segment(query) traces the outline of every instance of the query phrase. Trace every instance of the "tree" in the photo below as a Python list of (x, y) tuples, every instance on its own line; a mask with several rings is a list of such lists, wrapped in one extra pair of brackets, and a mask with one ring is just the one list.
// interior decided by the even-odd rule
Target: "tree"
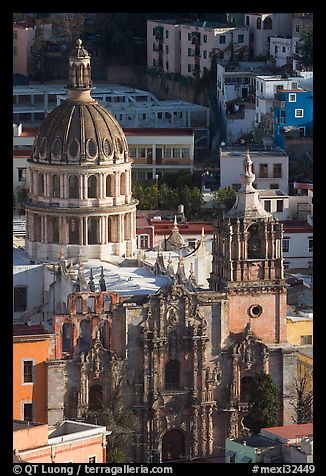
[(222, 208), (226, 211), (230, 210), (234, 204), (236, 199), (236, 193), (234, 189), (230, 186), (226, 186), (228, 187), (218, 189), (214, 194), (214, 203), (217, 208)]
[(294, 54), (294, 58), (297, 62), (300, 68), (304, 70), (313, 70), (313, 27), (307, 27), (304, 31), (297, 47), (298, 53)]
[(74, 47), (77, 39), (81, 38), (85, 32), (85, 28), (84, 24), (85, 20), (85, 13), (63, 13), (53, 19), (53, 24), (57, 32), (58, 36), (66, 40), (67, 46), (67, 54), (69, 55)]
[(31, 48), (31, 55), (28, 67), (29, 75), (32, 80), (40, 81), (42, 82), (48, 79), (48, 66), (47, 51), (47, 47), (46, 43), (44, 39), (44, 28), (40, 25), (36, 27), (35, 33), (35, 37), (33, 45)]
[(304, 375), (296, 380), (294, 387), (294, 400), (291, 404), (295, 410), (295, 416), (291, 418), (295, 424), (302, 424), (309, 423), (313, 421), (313, 393), (309, 386), (307, 377), (304, 373)]
[(261, 428), (274, 426), (277, 419), (279, 406), (277, 394), (277, 388), (270, 375), (263, 372), (257, 372), (253, 381), (251, 396), (249, 404), (249, 410), (247, 415), (245, 418), (245, 424), (254, 434), (258, 434)]

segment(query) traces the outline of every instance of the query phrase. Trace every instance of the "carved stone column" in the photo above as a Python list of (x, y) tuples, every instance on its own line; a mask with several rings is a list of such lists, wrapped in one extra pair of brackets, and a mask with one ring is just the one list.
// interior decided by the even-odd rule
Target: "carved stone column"
[(193, 439), (192, 437), (193, 445), (193, 450), (192, 455), (193, 457), (197, 457), (199, 453), (199, 437), (198, 418), (198, 409), (196, 406), (193, 411)]
[(198, 356), (197, 351), (198, 353), (198, 347), (197, 338), (193, 336), (193, 397), (196, 398), (198, 397)]
[(207, 455), (211, 455), (213, 452), (214, 437), (213, 428), (213, 421), (212, 417), (213, 411), (212, 406), (210, 406), (206, 408), (207, 420)]
[(201, 444), (201, 454), (202, 456), (206, 456), (207, 452), (207, 424), (205, 407), (201, 407)]

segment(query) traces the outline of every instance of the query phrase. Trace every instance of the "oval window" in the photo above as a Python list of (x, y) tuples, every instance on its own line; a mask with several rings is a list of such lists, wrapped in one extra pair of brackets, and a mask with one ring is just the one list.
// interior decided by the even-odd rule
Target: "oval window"
[(123, 154), (123, 149), (124, 151), (122, 140), (120, 137), (116, 137), (116, 143), (118, 154)]
[(47, 137), (43, 137), (41, 140), (39, 152), (41, 157), (44, 158), (45, 158), (47, 150)]
[(87, 141), (86, 146), (86, 150), (89, 157), (94, 158), (97, 156), (98, 149), (95, 141), (93, 138), (89, 138)]
[(61, 155), (62, 151), (62, 142), (60, 138), (58, 137), (57, 137), (54, 142), (52, 146), (52, 152), (55, 157), (59, 157)]
[(113, 152), (113, 148), (111, 139), (107, 138), (104, 138), (103, 141), (103, 150), (106, 157), (111, 157), (111, 156)]
[(69, 144), (68, 151), (70, 157), (75, 158), (78, 156), (80, 148), (79, 143), (76, 139), (72, 139)]

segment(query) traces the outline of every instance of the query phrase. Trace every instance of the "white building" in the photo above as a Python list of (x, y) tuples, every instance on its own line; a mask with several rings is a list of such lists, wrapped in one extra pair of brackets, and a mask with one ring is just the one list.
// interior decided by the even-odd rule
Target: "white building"
[(292, 57), (292, 38), (277, 37), (270, 37), (270, 49), (269, 54), (275, 58), (275, 66), (280, 67), (290, 63), (288, 62)]
[[(284, 151), (276, 147), (274, 147), (269, 150), (260, 149), (256, 147), (254, 150), (250, 150), (250, 154), (253, 165), (253, 170), (256, 176), (254, 186), (260, 190), (280, 190), (286, 194), (288, 193), (288, 171), (289, 161), (288, 157)], [(224, 147), (220, 149), (220, 187), (223, 188), (229, 186), (233, 186), (236, 190), (240, 186), (239, 181), (239, 177), (243, 169), (243, 163), (245, 150), (238, 147)]]
[[(124, 130), (129, 148), (129, 154), (133, 160), (132, 167), (132, 175), (133, 179), (138, 180), (155, 179), (157, 174), (163, 174), (167, 172), (176, 172), (180, 170), (186, 170), (192, 173), (194, 165), (195, 134), (193, 129), (189, 128), (124, 128)], [(13, 150), (13, 185), (15, 194), (18, 186), (29, 185), (29, 170), (27, 161), (30, 156), (33, 143), (37, 132), (37, 128), (24, 127), (20, 124), (14, 125)]]
[(250, 35), (250, 57), (264, 56), (265, 57), (269, 55), (270, 51), (270, 38), (276, 36), (285, 37), (291, 35), (292, 27), (292, 13), (245, 13), (245, 26), (249, 27)]
[(213, 50), (217, 52), (220, 59), (231, 60), (231, 59), (240, 60), (248, 56), (249, 38), (249, 29), (246, 27), (238, 27), (230, 26), (226, 23), (220, 24), (209, 22), (192, 22), (179, 24), (174, 20), (148, 20), (147, 25), (147, 62), (148, 68), (157, 68), (169, 73), (178, 73), (184, 76), (192, 76), (196, 71), (201, 77), (205, 70), (210, 70), (211, 66), (210, 54)]
[[(209, 108), (204, 106), (177, 100), (158, 100), (155, 96), (148, 92), (124, 86), (109, 84), (96, 84), (96, 88), (92, 92), (92, 97), (100, 102), (102, 106), (109, 110), (123, 128), (193, 128), (195, 133), (195, 156), (206, 155), (209, 147)], [(57, 106), (67, 99), (67, 93), (64, 85), (52, 85), (14, 86), (13, 91), (13, 118), (16, 123), (22, 122), (26, 124), (31, 122), (37, 125)]]

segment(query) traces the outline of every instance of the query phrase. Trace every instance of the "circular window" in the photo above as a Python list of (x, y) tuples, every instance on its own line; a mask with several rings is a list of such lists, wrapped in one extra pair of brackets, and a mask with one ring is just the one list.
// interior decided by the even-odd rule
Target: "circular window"
[(250, 316), (255, 318), (260, 316), (262, 313), (262, 307), (259, 305), (253, 305), (249, 307), (248, 312)]
[(120, 155), (123, 154), (123, 149), (124, 151), (122, 140), (120, 137), (116, 137), (116, 144), (117, 150)]
[(62, 151), (62, 142), (60, 138), (56, 138), (52, 146), (52, 150), (53, 156), (58, 157), (61, 155)]
[(45, 158), (47, 149), (47, 137), (43, 137), (41, 140), (39, 151), (40, 156), (43, 158)]
[(103, 141), (103, 149), (105, 156), (110, 157), (112, 157), (111, 156), (113, 152), (113, 148), (111, 139), (107, 138), (104, 138)]
[(79, 143), (76, 139), (72, 139), (69, 144), (68, 149), (69, 156), (72, 158), (76, 158), (78, 156), (80, 148)]
[(93, 138), (89, 138), (86, 143), (86, 147), (87, 153), (91, 158), (95, 158), (97, 155), (98, 150), (97, 145), (94, 139)]

